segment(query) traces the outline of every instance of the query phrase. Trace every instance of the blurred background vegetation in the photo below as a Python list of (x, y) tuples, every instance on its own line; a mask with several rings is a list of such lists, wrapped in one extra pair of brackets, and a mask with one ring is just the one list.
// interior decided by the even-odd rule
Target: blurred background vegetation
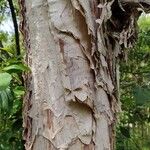
[[(116, 128), (116, 150), (150, 150), (150, 15), (143, 15), (139, 20), (139, 37), (137, 43), (133, 49), (126, 50), (128, 54), (127, 62), (121, 62), (120, 71), (121, 71), (120, 88), (120, 97), (122, 105), (122, 111), (119, 115), (119, 119), (118, 124)], [(25, 51), (22, 42), (22, 40), (17, 34), (18, 27), (15, 26), (15, 21), (13, 17), (12, 13), (15, 14), (16, 20), (19, 22), (18, 16), (19, 8), (17, 4), (17, 0), (0, 0), (0, 150), (23, 150), (22, 129), (22, 105), (23, 97), (25, 90), (22, 77), (21, 76), (23, 73), (29, 71), (29, 68), (24, 64), (23, 59), (24, 53)], [(8, 23), (11, 18), (13, 23), (15, 30), (10, 28)], [(14, 9), (14, 12), (11, 11)]]
[[(25, 91), (22, 77), (22, 73), (26, 71), (29, 71), (28, 67), (23, 63), (24, 48), (23, 47), (22, 41), (19, 36), (18, 33), (18, 27), (16, 24), (18, 20), (18, 10), (17, 0), (12, 0), (14, 1), (8, 0), (0, 0), (0, 150), (22, 150), (24, 149), (23, 145), (22, 134), (22, 102), (23, 96)], [(13, 30), (13, 26), (15, 27)]]
[(138, 22), (139, 26), (139, 31), (138, 40), (134, 48), (128, 50), (128, 57), (126, 62), (121, 62), (120, 71), (121, 71), (120, 92), (120, 98), (122, 105), (122, 111), (120, 114), (119, 122), (117, 127), (116, 129), (117, 135), (116, 144), (117, 142), (116, 149), (119, 150), (150, 150), (150, 17), (149, 15), (145, 15), (143, 14), (140, 18)]

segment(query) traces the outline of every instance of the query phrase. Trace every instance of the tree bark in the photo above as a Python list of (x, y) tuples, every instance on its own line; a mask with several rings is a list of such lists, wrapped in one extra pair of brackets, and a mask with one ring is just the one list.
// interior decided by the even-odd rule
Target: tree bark
[(20, 0), (21, 11), (23, 18), (21, 29), (25, 39), (27, 51), (26, 61), (32, 70), (31, 74), (26, 75), (25, 78), (27, 89), (27, 93), (24, 100), (24, 111), (23, 115), (24, 119), (24, 132), (25, 146), (26, 150), (114, 150), (114, 136), (115, 138), (114, 126), (116, 122), (116, 113), (120, 110), (120, 106), (118, 98), (119, 72), (119, 59), (125, 56), (124, 49), (132, 46), (136, 38), (136, 21), (140, 14), (137, 6), (122, 5), (119, 1), (115, 0), (58, 0), (29, 0), (31, 1)]

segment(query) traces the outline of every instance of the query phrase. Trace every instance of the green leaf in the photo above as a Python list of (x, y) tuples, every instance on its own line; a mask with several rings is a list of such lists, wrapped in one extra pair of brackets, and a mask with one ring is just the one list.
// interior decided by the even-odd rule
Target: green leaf
[(21, 64), (14, 64), (7, 67), (4, 67), (3, 70), (11, 73), (14, 72), (12, 73), (16, 72), (20, 71), (18, 72), (22, 71), (20, 72), (25, 71), (29, 71), (30, 70), (29, 67), (25, 66), (27, 65)]
[(6, 90), (0, 91), (0, 105), (1, 109), (6, 110), (8, 111), (6, 112), (10, 112), (13, 106), (13, 96), (11, 91), (8, 87)]
[(20, 97), (24, 95), (25, 92), (25, 88), (21, 86), (17, 86), (13, 91), (16, 97)]
[(0, 91), (4, 90), (9, 87), (10, 83), (11, 79), (12, 81), (12, 76), (8, 73), (0, 73)]
[(150, 102), (150, 89), (147, 87), (142, 87), (138, 86), (134, 88), (133, 92), (135, 100), (138, 106), (139, 105), (143, 105), (147, 103), (148, 102)]
[(3, 51), (7, 52), (8, 53), (14, 54), (14, 51), (8, 48), (1, 48), (0, 46), (0, 50)]
[(2, 105), (1, 108), (5, 110), (8, 110), (8, 106), (9, 102), (7, 101), (9, 101), (7, 95), (8, 94), (4, 91), (1, 91), (0, 93), (0, 97)]

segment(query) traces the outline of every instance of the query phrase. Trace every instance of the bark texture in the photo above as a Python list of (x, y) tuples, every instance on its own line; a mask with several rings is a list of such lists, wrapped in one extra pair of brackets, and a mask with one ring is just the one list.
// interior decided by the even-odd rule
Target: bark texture
[(24, 102), (24, 137), (26, 150), (112, 150), (114, 147), (114, 127), (116, 120), (116, 113), (120, 110), (120, 106), (118, 98), (119, 70), (119, 59), (125, 56), (126, 51), (124, 49), (132, 46), (136, 38), (136, 21), (140, 14), (141, 10), (145, 5), (147, 11), (149, 3), (137, 3), (140, 5), (130, 5), (128, 1), (122, 0), (56, 0), (20, 0), (21, 12), (23, 17), (21, 29), (25, 38), (27, 53), (26, 61), (31, 68), (32, 73), (25, 76), (26, 85), (28, 90)]

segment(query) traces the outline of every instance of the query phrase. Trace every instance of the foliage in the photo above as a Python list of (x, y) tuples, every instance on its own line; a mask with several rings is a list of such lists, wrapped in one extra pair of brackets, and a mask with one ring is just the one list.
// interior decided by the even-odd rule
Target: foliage
[(7, 38), (11, 38), (6, 40), (5, 38), (1, 38), (0, 41), (4, 42), (5, 47), (1, 47), (0, 50), (0, 123), (1, 121), (0, 128), (0, 149), (3, 150), (11, 150), (9, 149), (16, 150), (23, 150), (22, 135), (22, 97), (24, 94), (25, 90), (22, 82), (22, 78), (21, 74), (25, 71), (29, 71), (28, 67), (22, 62), (22, 57), (20, 56), (16, 57), (15, 52), (14, 44), (14, 40), (12, 40), (12, 43), (6, 44), (5, 41), (9, 41), (12, 37), (7, 35)]
[[(16, 49), (15, 40), (16, 36), (12, 31), (11, 34), (7, 33), (5, 30), (1, 31), (0, 29), (0, 150), (22, 150), (24, 149), (23, 145), (22, 134), (22, 99), (25, 92), (24, 86), (23, 84), (22, 73), (28, 71), (29, 71), (29, 69), (23, 62), (23, 47), (21, 47), (21, 55), (17, 56), (16, 55)], [(4, 23), (11, 19), (12, 15), (10, 11), (9, 4), (7, 0), (1, 0), (0, 3), (0, 24)], [(13, 4), (15, 8), (16, 17), (18, 17), (19, 8), (17, 2), (17, 0), (13, 0)], [(20, 40), (19, 42), (22, 44)]]
[(1, 0), (0, 3), (0, 23), (5, 19), (6, 15), (3, 14), (5, 13), (7, 6), (7, 4), (5, 0)]
[(122, 62), (121, 65), (121, 96), (122, 108), (122, 112), (120, 115), (120, 119), (119, 124), (117, 127), (117, 150), (149, 150), (150, 144), (150, 109), (150, 44), (149, 46), (150, 40), (150, 17), (148, 16), (144, 16), (140, 18), (139, 23), (139, 37), (136, 45), (133, 49), (129, 50), (128, 57), (128, 59), (126, 63)]
[[(0, 24), (5, 20), (11, 16), (10, 12), (9, 8), (10, 9), (8, 5), (8, 4), (7, 0), (0, 0)], [(14, 8), (15, 6), (15, 11), (18, 17), (19, 9), (17, 0), (13, 0)]]
[[(4, 31), (0, 31), (0, 150), (21, 150), (25, 148), (23, 148), (22, 133), (22, 98), (24, 94), (25, 90), (23, 84), (22, 73), (26, 71), (29, 71), (28, 67), (22, 62), (23, 58), (20, 54), (20, 56), (16, 56), (16, 51), (15, 38), (14, 34), (11, 34), (11, 35)], [(5, 22), (5, 19), (6, 20), (11, 17), (9, 6), (6, 0), (1, 0), (0, 3), (0, 23)], [(18, 11), (17, 0), (14, 0), (13, 2), (16, 9), (15, 10), (18, 15)]]

